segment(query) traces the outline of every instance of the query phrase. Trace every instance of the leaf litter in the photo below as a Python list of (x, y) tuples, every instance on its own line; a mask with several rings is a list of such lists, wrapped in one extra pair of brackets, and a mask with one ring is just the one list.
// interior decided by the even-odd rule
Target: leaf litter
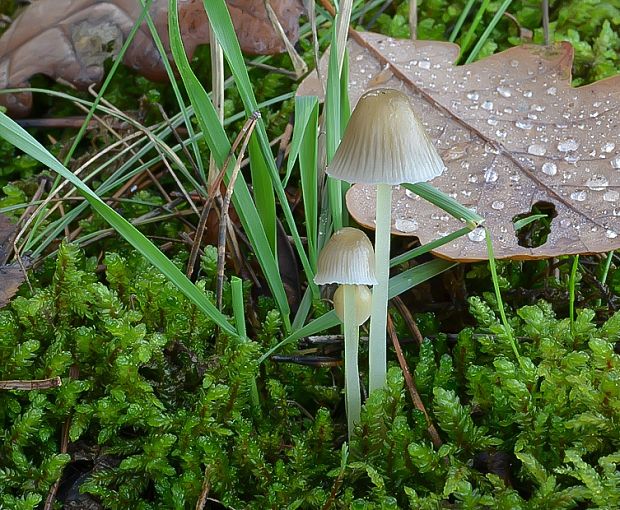
[[(141, 13), (141, 3), (135, 0), (39, 0), (26, 7), (0, 38), (0, 89), (24, 87), (28, 86), (30, 78), (36, 74), (44, 74), (56, 80), (68, 82), (82, 90), (103, 80), (104, 62), (118, 54), (127, 36)], [(252, 54), (272, 54), (284, 52), (287, 48), (281, 34), (277, 32), (267, 13), (265, 0), (227, 0), (230, 12), (242, 50)], [(153, 81), (166, 81), (168, 77), (147, 25), (143, 23), (123, 58), (125, 64)], [(180, 3), (179, 21), (186, 50), (190, 58), (198, 45), (209, 43), (209, 26), (202, 0), (191, 0)], [(270, 4), (285, 35), (293, 45), (297, 42), (299, 35), (299, 18), (304, 9), (301, 0), (272, 0)], [(32, 95), (28, 91), (17, 94), (0, 94), (0, 105), (5, 106), (12, 116), (26, 116), (32, 107)], [(169, 48), (167, 21), (168, 0), (154, 0), (149, 11), (167, 52)]]
[[(620, 122), (617, 115), (620, 102), (620, 75), (578, 89), (571, 86), (572, 45), (565, 42), (548, 47), (528, 45), (513, 48), (468, 65), (454, 66), (459, 50), (457, 45), (445, 42), (397, 40), (379, 34), (354, 32), (349, 44), (351, 105), (355, 103), (364, 91), (377, 85), (400, 89), (410, 95), (413, 106), (447, 166), (443, 175), (433, 180), (432, 184), (485, 218), (497, 258), (534, 259), (570, 254), (606, 252), (620, 247)], [(424, 244), (463, 227), (459, 221), (402, 187), (394, 191), (392, 228), (395, 235), (416, 236)], [(550, 231), (545, 243), (536, 247), (520, 246), (513, 220), (540, 207), (552, 211)], [(487, 256), (484, 229), (476, 229), (469, 234), (434, 251), (436, 255), (458, 261), (485, 260)], [(354, 185), (346, 196), (349, 212), (362, 226), (374, 228), (374, 186)], [(298, 95), (321, 95), (315, 72), (300, 85)]]
[(4, 307), (16, 293), (21, 285), (25, 280), (25, 275), (18, 263), (11, 264), (7, 264), (8, 259), (11, 251), (11, 246), (16, 233), (15, 227), (5, 215), (0, 214), (0, 308)]

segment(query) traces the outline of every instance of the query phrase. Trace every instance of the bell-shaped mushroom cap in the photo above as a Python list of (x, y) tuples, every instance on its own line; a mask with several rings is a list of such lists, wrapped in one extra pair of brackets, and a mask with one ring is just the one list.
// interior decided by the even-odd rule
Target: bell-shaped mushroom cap
[(323, 285), (333, 283), (359, 285), (373, 285), (377, 283), (374, 270), (375, 266), (374, 250), (369, 239), (360, 229), (346, 227), (334, 233), (319, 255), (316, 274), (314, 280), (317, 285)]
[(334, 157), (326, 171), (328, 175), (352, 183), (377, 184), (392, 184), (426, 182), (441, 174), (445, 166), (416, 116), (406, 95), (398, 90), (381, 88), (372, 90), (361, 96), (351, 116), (343, 137)]

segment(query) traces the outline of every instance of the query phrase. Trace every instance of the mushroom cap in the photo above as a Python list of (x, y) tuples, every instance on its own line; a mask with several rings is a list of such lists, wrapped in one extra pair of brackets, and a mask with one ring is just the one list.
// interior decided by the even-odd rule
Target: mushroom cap
[(369, 239), (361, 230), (350, 227), (346, 227), (334, 233), (322, 250), (318, 257), (317, 270), (314, 281), (318, 286), (333, 283), (359, 285), (373, 285), (377, 283), (375, 276), (375, 259), (373, 247)]
[(399, 185), (403, 183), (426, 182), (440, 175), (445, 168), (444, 164), (412, 109), (408, 96), (398, 90), (383, 88), (370, 90), (361, 96), (351, 116), (340, 144), (326, 171), (328, 175), (352, 183)]

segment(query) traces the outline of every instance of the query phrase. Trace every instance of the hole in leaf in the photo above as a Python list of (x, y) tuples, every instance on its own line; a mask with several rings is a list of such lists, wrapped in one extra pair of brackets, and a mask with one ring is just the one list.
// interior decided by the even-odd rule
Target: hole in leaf
[(530, 212), (517, 215), (512, 219), (519, 245), (528, 248), (535, 248), (541, 246), (546, 242), (551, 229), (551, 222), (557, 215), (555, 206), (551, 203), (541, 201), (534, 204)]

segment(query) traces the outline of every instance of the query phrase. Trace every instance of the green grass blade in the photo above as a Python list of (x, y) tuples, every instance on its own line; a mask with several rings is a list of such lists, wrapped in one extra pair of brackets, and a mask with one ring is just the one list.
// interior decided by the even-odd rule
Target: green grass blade
[(276, 236), (276, 208), (274, 192), (269, 175), (269, 170), (267, 166), (256, 137), (256, 133), (253, 133), (248, 146), (251, 176), (253, 187), (253, 195), (259, 217), (265, 231), (266, 236), (272, 251), (275, 256), (277, 243)]
[(464, 206), (444, 193), (438, 190), (428, 183), (418, 183), (414, 184), (405, 184), (402, 186), (418, 195), (422, 198), (432, 203), (457, 219), (466, 223), (468, 227), (472, 230), (484, 222), (484, 218), (479, 215), (470, 209)]
[[(169, 9), (169, 22), (171, 50), (192, 104), (205, 139), (217, 164), (221, 168), (224, 164), (230, 150), (231, 145), (222, 126), (219, 122), (217, 113), (206, 92), (193, 72), (186, 55), (181, 38), (177, 8), (177, 0), (170, 0)], [(277, 261), (271, 248), (261, 222), (242, 174), (238, 174), (233, 195), (233, 203), (242, 223), (244, 230), (252, 245), (274, 298), (282, 315), (286, 329), (290, 329), (290, 311), (285, 290), (279, 272)]]
[(502, 18), (504, 14), (513, 1), (511, 0), (505, 0), (501, 5), (489, 24), (488, 24), (483, 33), (479, 38), (476, 43), (465, 62), (467, 64), (473, 62), (488, 39), (491, 33)]
[(245, 338), (247, 335), (246, 331), (243, 290), (243, 280), (236, 276), (232, 276), (230, 281), (232, 297), (232, 305), (236, 328), (238, 333), (241, 338)]
[(576, 281), (577, 273), (579, 262), (579, 255), (574, 255), (573, 261), (569, 278), (569, 307), (570, 327), (571, 335), (574, 329), (575, 315), (575, 307), (576, 285)]
[(477, 29), (481, 21), (484, 14), (488, 8), (491, 0), (483, 0), (481, 5), (476, 14), (472, 23), (460, 44), (460, 54), (457, 63), (459, 63), (464, 55), (468, 50)]
[(429, 252), (458, 238), (469, 233), (472, 229), (465, 227), (461, 229), (418, 247), (417, 247), (391, 259), (390, 263), (390, 267), (394, 267), (398, 265), (406, 262), (414, 258)]
[[(316, 271), (316, 266), (318, 254), (318, 200), (317, 187), (318, 183), (317, 170), (318, 148), (318, 97), (307, 96), (295, 98), (295, 124), (287, 168), (287, 175), (290, 175), (296, 159), (298, 159), (301, 185), (306, 225), (306, 233), (308, 248), (308, 256), (312, 269)], [(318, 289), (313, 284), (314, 292), (318, 297)]]
[[(232, 73), (239, 93), (248, 114), (257, 110), (258, 106), (253, 92), (252, 85), (227, 6), (223, 0), (203, 0), (203, 4)], [(262, 118), (256, 125), (255, 131), (265, 162), (269, 171), (269, 176), (276, 195), (280, 203), (282, 210), (308, 281), (312, 280), (314, 275), (296, 225), (295, 219), (290, 208), (286, 194), (281, 183)]]
[(530, 224), (540, 219), (544, 219), (550, 217), (545, 214), (535, 214), (514, 222), (514, 226), (515, 232)]
[(473, 6), (476, 0), (468, 0), (467, 4), (464, 7), (450, 35), (449, 40), (450, 42), (454, 42)]
[(173, 283), (179, 290), (220, 327), (229, 334), (236, 336), (236, 331), (228, 321), (196, 286), (150, 241), (140, 232), (115, 211), (101, 200), (96, 194), (23, 129), (3, 113), (0, 113), (0, 136), (19, 149), (53, 170), (73, 184), (88, 201), (94, 210), (102, 216), (110, 225)]
[(490, 232), (485, 226), (485, 235), (489, 260), (489, 268), (491, 273), (494, 290), (501, 319), (506, 334), (510, 342), (513, 352), (521, 367), (523, 367), (523, 363), (510, 325), (506, 316), (498, 278), (496, 265)]
[[(342, 131), (341, 122), (341, 93), (340, 76), (338, 70), (336, 31), (335, 26), (332, 29), (332, 45), (330, 49), (327, 83), (324, 111), (324, 115), (326, 139), (326, 155), (328, 164), (333, 158), (341, 138)], [(340, 180), (327, 176), (328, 207), (331, 213), (332, 222), (334, 231), (338, 230), (344, 226), (343, 217), (344, 208), (343, 203), (342, 184)]]

